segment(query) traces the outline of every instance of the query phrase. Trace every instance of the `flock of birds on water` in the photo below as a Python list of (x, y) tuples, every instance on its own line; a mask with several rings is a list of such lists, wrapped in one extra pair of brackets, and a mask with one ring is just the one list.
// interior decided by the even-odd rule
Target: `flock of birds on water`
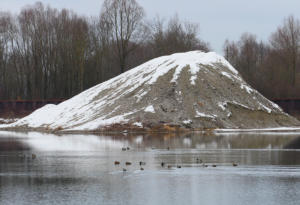
[[(210, 165), (205, 164), (202, 159), (198, 158), (196, 158), (195, 161), (197, 164), (201, 164), (204, 168), (208, 167)], [(161, 162), (160, 164), (162, 168), (165, 168), (172, 169), (173, 167), (171, 164), (167, 164), (166, 162)], [(146, 162), (141, 161), (138, 163), (140, 167), (141, 172), (142, 171), (144, 171), (143, 165), (144, 167), (146, 164)], [(114, 161), (114, 165), (117, 166), (121, 165), (120, 161)], [(122, 151), (127, 151), (131, 149), (128, 147), (124, 147), (123, 146)], [(36, 154), (32, 154), (31, 157), (33, 160), (37, 158)], [(132, 162), (127, 162), (129, 161), (125, 162), (125, 165), (128, 166), (132, 165)], [(232, 165), (234, 167), (238, 166), (238, 164), (233, 162)], [(176, 166), (178, 169), (182, 168), (181, 164)], [(216, 164), (212, 164), (211, 167), (217, 167), (217, 165)], [(127, 170), (126, 168), (122, 168), (123, 172), (126, 172)], [(169, 146), (168, 148), (167, 146), (167, 150), (170, 150)], [(21, 155), (24, 157), (25, 157), (25, 155)]]
[[(201, 164), (205, 168), (209, 166), (209, 165), (205, 164), (202, 159), (198, 158), (196, 158), (195, 161), (197, 164)], [(171, 164), (167, 164), (167, 163), (162, 161), (160, 165), (161, 165), (162, 168), (165, 168), (172, 169), (173, 167)], [(144, 167), (146, 164), (146, 162), (140, 161), (138, 162), (141, 171), (144, 171), (143, 165)], [(119, 161), (114, 161), (114, 165), (117, 166), (121, 165), (121, 162)], [(127, 151), (131, 149), (128, 147), (124, 147), (123, 146), (122, 151)], [(128, 166), (132, 165), (132, 162), (127, 161), (126, 163), (125, 161), (125, 165)], [(232, 165), (233, 167), (237, 167), (238, 165), (237, 163), (233, 162)], [(182, 168), (181, 164), (176, 166), (178, 169)], [(126, 168), (122, 168), (123, 172), (126, 172), (127, 170)], [(216, 163), (211, 165), (213, 167), (217, 167)], [(170, 150), (169, 146), (168, 148), (167, 146), (167, 150)]]

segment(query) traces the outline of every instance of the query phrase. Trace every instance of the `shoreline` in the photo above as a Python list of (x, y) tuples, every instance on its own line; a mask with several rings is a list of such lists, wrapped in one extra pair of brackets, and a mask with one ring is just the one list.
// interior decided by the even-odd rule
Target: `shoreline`
[(53, 130), (42, 128), (32, 128), (16, 127), (12, 128), (7, 127), (5, 128), (0, 128), (0, 131), (19, 132), (33, 132), (48, 133), (60, 135), (63, 134), (121, 134), (125, 135), (130, 134), (179, 134), (200, 133), (205, 135), (212, 134), (210, 135), (227, 134), (249, 134), (254, 133), (265, 134), (272, 133), (276, 134), (282, 133), (289, 134), (287, 133), (296, 134), (300, 133), (300, 127), (288, 127), (266, 128), (235, 128), (237, 129), (231, 128), (219, 128), (211, 129), (213, 128), (201, 129), (193, 129), (171, 130), (163, 130), (141, 129), (134, 129), (112, 130), (104, 130), (106, 129), (100, 130)]

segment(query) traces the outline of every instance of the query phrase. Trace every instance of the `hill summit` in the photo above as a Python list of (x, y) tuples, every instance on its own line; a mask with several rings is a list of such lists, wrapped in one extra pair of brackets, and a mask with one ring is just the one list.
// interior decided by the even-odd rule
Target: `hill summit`
[(181, 53), (160, 57), (149, 61), (118, 76), (93, 87), (58, 105), (47, 105), (37, 110), (30, 115), (8, 126), (9, 127), (34, 129), (92, 131), (136, 129), (150, 130), (173, 129), (189, 129), (196, 130), (210, 128), (258, 128), (292, 126), (299, 125), (299, 121), (283, 112), (280, 107), (270, 101), (248, 85), (234, 68), (222, 57), (213, 52), (192, 51), (192, 52)]

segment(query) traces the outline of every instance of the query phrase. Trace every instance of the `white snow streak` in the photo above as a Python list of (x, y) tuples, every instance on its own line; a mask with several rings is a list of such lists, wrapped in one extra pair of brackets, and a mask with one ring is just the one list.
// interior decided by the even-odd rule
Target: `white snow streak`
[(192, 120), (184, 120), (183, 123), (186, 124), (191, 124), (192, 122)]
[(155, 113), (154, 107), (151, 105), (147, 107), (143, 110), (146, 112)]
[(264, 110), (268, 112), (269, 113), (273, 112), (272, 111), (272, 109), (271, 109), (259, 102), (259, 104), (262, 108)]
[(223, 71), (223, 72), (220, 73), (224, 76), (225, 76), (230, 79), (233, 80), (233, 77), (228, 73)]
[(140, 122), (136, 122), (132, 124), (136, 126), (139, 127), (143, 127), (142, 123)]
[(245, 84), (241, 84), (241, 89), (245, 89), (250, 95), (253, 91), (253, 89), (249, 87), (249, 86)]
[(218, 105), (224, 112), (226, 110), (225, 106), (228, 104), (225, 102), (219, 102)]
[(198, 111), (196, 111), (196, 116), (194, 117), (198, 117), (211, 118), (215, 118), (218, 116), (214, 115), (213, 115), (202, 113)]
[[(212, 69), (216, 70), (240, 85), (241, 89), (245, 89), (249, 94), (253, 92), (253, 89), (246, 85), (239, 76), (237, 71), (221, 56), (213, 52), (206, 53), (199, 51), (193, 51), (191, 52), (181, 53), (160, 57), (149, 61), (118, 76), (91, 88), (64, 102), (58, 105), (47, 105), (37, 110), (30, 115), (9, 125), (0, 125), (0, 127), (4, 127), (25, 126), (33, 128), (43, 127), (51, 129), (62, 128), (66, 130), (93, 130), (106, 125), (117, 123), (128, 122), (130, 115), (136, 112), (131, 110), (124, 114), (119, 114), (121, 107), (114, 106), (118, 100), (140, 88), (149, 88), (149, 90), (142, 89), (134, 95), (137, 99), (137, 103), (150, 91), (151, 85), (157, 82), (158, 78), (171, 71), (175, 70), (171, 81), (176, 83), (183, 69), (188, 69), (191, 75), (190, 80), (192, 85), (195, 85), (198, 78), (198, 73), (202, 68), (204, 73)], [(214, 118), (218, 116), (197, 112), (196, 115), (202, 117)], [(151, 105), (144, 109), (145, 112), (155, 113), (154, 107)], [(281, 110), (277, 105), (270, 102), (274, 109)], [(217, 104), (223, 110), (227, 109), (224, 104)], [(111, 106), (112, 111), (107, 111), (107, 106)], [(213, 65), (220, 64), (224, 66), (221, 68)], [(208, 69), (206, 65), (212, 66)]]

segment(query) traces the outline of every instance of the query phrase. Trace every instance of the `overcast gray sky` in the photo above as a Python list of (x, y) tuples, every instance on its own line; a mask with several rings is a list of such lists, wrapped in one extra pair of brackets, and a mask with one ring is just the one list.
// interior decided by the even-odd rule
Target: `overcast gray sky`
[[(256, 34), (259, 40), (267, 40), (271, 32), (275, 31), (278, 25), (280, 25), (286, 16), (293, 15), (300, 19), (300, 0), (253, 0), (249, 1), (237, 0), (136, 0), (140, 5), (144, 7), (149, 20), (157, 15), (167, 18), (173, 16), (176, 12), (180, 19), (200, 24), (200, 37), (204, 40), (209, 42), (213, 50), (218, 52), (222, 52), (222, 47), (225, 39), (237, 40), (243, 32), (250, 32)], [(103, 0), (40, 0), (45, 4), (50, 5), (56, 8), (68, 8), (80, 14), (90, 16), (94, 16), (99, 14)], [(22, 7), (28, 4), (33, 4), (37, 0), (0, 0), (0, 10), (5, 11), (9, 10), (13, 13), (19, 12)]]

